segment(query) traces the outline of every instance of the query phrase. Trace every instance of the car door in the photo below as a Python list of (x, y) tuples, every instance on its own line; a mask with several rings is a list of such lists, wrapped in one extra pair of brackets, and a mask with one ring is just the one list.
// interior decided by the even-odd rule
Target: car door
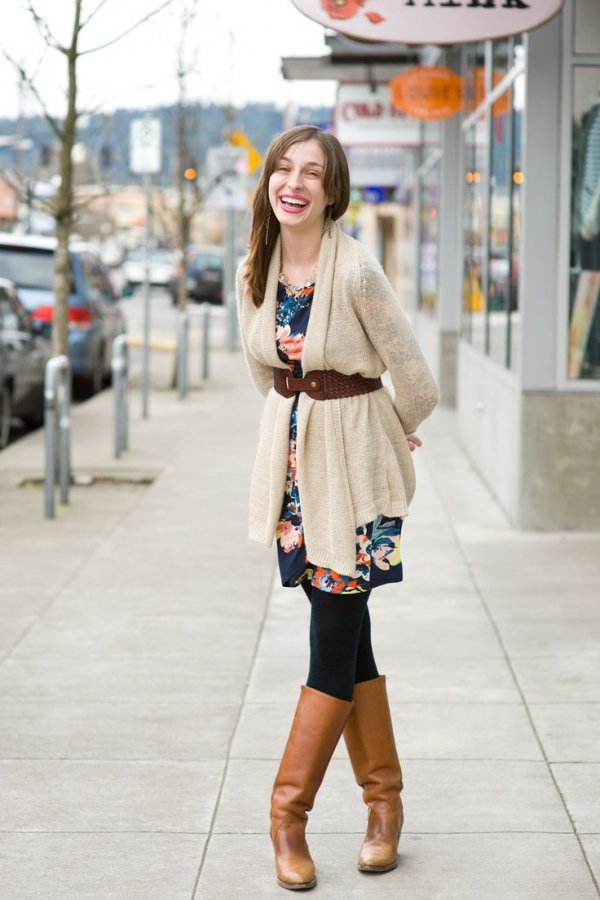
[(43, 415), (43, 400), (45, 365), (50, 352), (46, 341), (34, 333), (29, 317), (12, 286), (0, 285), (0, 340), (6, 353), (6, 365), (9, 377), (13, 387), (13, 411), (15, 415), (27, 419), (41, 419)]
[(94, 314), (101, 329), (101, 338), (104, 349), (104, 371), (107, 376), (110, 372), (110, 361), (113, 339), (125, 330), (125, 325), (112, 284), (107, 272), (100, 259), (89, 252), (82, 260), (86, 282), (86, 289), (89, 301), (94, 310)]

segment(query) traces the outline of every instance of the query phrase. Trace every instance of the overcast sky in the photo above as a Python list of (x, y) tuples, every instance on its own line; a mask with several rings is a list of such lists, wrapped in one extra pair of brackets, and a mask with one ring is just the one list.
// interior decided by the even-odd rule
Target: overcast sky
[[(198, 15), (186, 33), (188, 58), (196, 57), (196, 71), (187, 78), (189, 99), (240, 104), (251, 101), (273, 102), (283, 107), (287, 102), (310, 103), (333, 103), (334, 82), (286, 82), (280, 74), (280, 56), (317, 56), (325, 54), (324, 29), (299, 13), (290, 0), (197, 0)], [(80, 59), (80, 109), (92, 107), (108, 113), (118, 107), (140, 107), (171, 103), (176, 99), (176, 59), (180, 28), (180, 8), (191, 0), (173, 0), (172, 5), (115, 45)], [(66, 43), (70, 35), (74, 0), (3, 0), (0, 11), (0, 47), (31, 71), (37, 68), (36, 84), (52, 112), (62, 113), (66, 80), (66, 57), (53, 49), (46, 50), (26, 5), (30, 1), (59, 41)], [(91, 48), (111, 40), (153, 8), (159, 7), (161, 0), (105, 0), (100, 10), (81, 34), (81, 47)], [(0, 116), (16, 116), (18, 107), (17, 80), (14, 69), (0, 53)], [(36, 114), (40, 107), (31, 93), (24, 98), (25, 114)], [(84, 17), (97, 7), (102, 0), (83, 0)]]

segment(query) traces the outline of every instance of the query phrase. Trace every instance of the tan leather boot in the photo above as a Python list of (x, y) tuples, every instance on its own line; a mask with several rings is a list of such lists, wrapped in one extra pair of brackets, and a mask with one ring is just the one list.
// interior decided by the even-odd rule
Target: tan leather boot
[(292, 890), (304, 890), (316, 886), (315, 868), (305, 838), (307, 814), (312, 808), (315, 798), (352, 706), (351, 702), (338, 699), (303, 685), (286, 746), (274, 784), (271, 802), (271, 834), (275, 855), (277, 881), (281, 887)]
[(357, 783), (363, 788), (363, 798), (369, 809), (367, 832), (358, 859), (358, 869), (365, 872), (386, 872), (396, 867), (398, 862), (398, 844), (403, 822), (403, 810), (400, 795), (403, 786), (401, 769), (396, 749), (384, 675), (374, 679), (355, 685), (354, 704), (345, 726), (344, 737)]

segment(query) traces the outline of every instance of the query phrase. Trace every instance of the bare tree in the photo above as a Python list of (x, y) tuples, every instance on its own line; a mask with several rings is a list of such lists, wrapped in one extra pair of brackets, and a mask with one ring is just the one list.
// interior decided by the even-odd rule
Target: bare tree
[(197, 184), (197, 170), (192, 166), (199, 161), (191, 157), (189, 143), (189, 129), (186, 125), (187, 108), (186, 99), (186, 81), (196, 65), (195, 53), (190, 61), (187, 52), (187, 42), (193, 21), (197, 14), (197, 0), (181, 0), (181, 17), (177, 61), (178, 98), (177, 111), (177, 177), (178, 199), (178, 234), (181, 263), (178, 282), (178, 308), (183, 311), (187, 306), (188, 261), (187, 252), (192, 221), (202, 199)]
[(171, 4), (174, 0), (162, 0), (141, 18), (111, 39), (98, 46), (82, 49), (80, 44), (82, 32), (109, 0), (98, 0), (92, 11), (84, 15), (84, 0), (72, 0), (73, 17), (69, 45), (62, 44), (55, 36), (47, 23), (38, 13), (33, 4), (33, 0), (26, 0), (25, 7), (29, 13), (45, 45), (45, 50), (51, 49), (64, 55), (67, 71), (66, 110), (61, 120), (50, 113), (37, 86), (35, 71), (29, 71), (3, 47), (2, 53), (16, 68), (23, 83), (27, 85), (40, 104), (44, 115), (55, 135), (59, 146), (60, 161), (59, 165), (60, 187), (51, 205), (51, 209), (56, 225), (57, 247), (55, 258), (55, 277), (54, 281), (55, 301), (53, 332), (53, 352), (55, 354), (68, 354), (68, 304), (71, 280), (68, 247), (78, 206), (74, 198), (72, 152), (76, 137), (77, 122), (80, 114), (77, 108), (77, 72), (78, 62), (81, 57), (104, 49), (120, 41)]

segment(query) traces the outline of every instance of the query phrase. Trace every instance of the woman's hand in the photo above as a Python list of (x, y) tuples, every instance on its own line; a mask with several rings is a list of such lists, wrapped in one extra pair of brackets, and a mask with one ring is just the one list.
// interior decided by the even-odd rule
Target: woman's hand
[(407, 439), (409, 446), (411, 452), (413, 452), (416, 447), (422, 446), (422, 442), (420, 438), (415, 434), (407, 435)]

